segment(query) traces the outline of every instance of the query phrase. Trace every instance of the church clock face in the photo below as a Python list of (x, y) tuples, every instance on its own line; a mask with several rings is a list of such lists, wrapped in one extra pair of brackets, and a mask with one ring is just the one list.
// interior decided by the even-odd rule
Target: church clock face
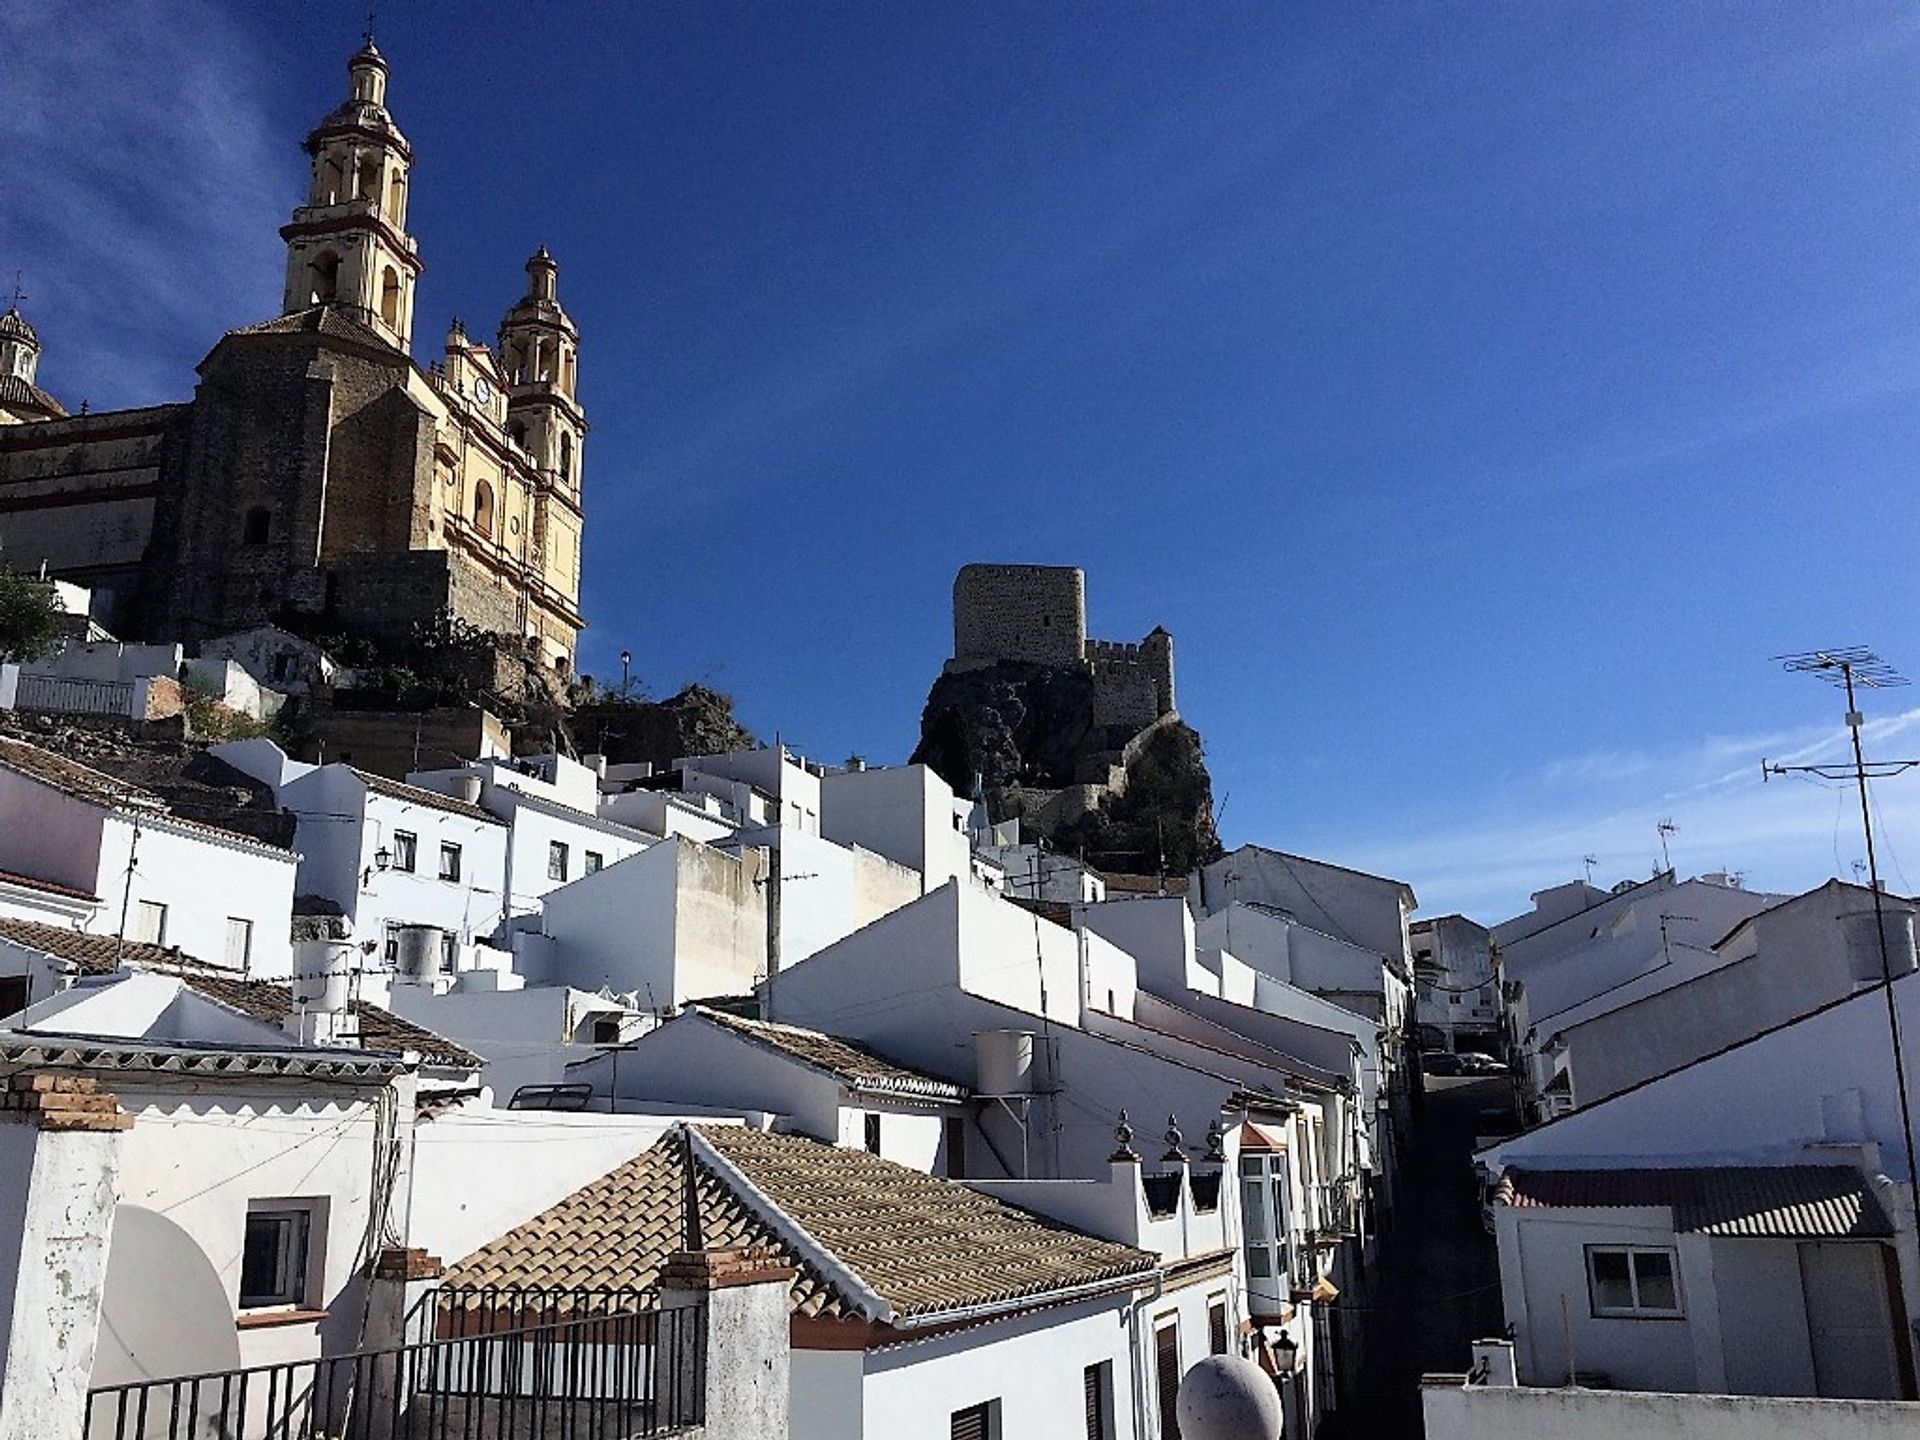
[(477, 376), (474, 383), (474, 394), (477, 400), (483, 405), (489, 404), (493, 395), (493, 390), (491, 384), (485, 376)]

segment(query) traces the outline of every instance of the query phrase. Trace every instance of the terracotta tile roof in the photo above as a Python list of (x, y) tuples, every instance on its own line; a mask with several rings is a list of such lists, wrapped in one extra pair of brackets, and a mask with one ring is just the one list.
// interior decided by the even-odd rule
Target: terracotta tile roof
[(86, 891), (53, 882), (8, 871), (0, 870), (0, 883), (35, 890), (62, 897), (97, 902), (100, 898)]
[[(951, 1182), (855, 1150), (741, 1127), (693, 1127), (703, 1151), (695, 1166), (704, 1246), (765, 1243), (797, 1270), (789, 1304), (797, 1316), (874, 1320), (901, 1327), (938, 1322), (943, 1315), (984, 1306), (1018, 1310), (1079, 1287), (1143, 1280), (1157, 1270), (1156, 1257), (1131, 1247), (1091, 1238)], [(446, 1276), (447, 1285), (609, 1288), (650, 1285), (682, 1239), (685, 1149), (678, 1133), (456, 1265)]]
[(856, 1091), (918, 1099), (960, 1101), (969, 1093), (962, 1086), (906, 1068), (857, 1043), (810, 1029), (737, 1016), (723, 1011), (694, 1007), (690, 1013), (727, 1031), (830, 1074)]
[(1109, 894), (1184, 896), (1188, 892), (1189, 877), (1185, 875), (1174, 875), (1162, 877), (1142, 876), (1112, 872), (1101, 872)]
[(160, 797), (144, 787), (116, 779), (100, 771), (37, 746), (0, 736), (0, 765), (79, 798), (110, 806), (162, 811), (166, 808)]
[(404, 802), (438, 809), (488, 823), (502, 825), (506, 823), (480, 806), (445, 794), (390, 779), (368, 771), (353, 768), (353, 772), (373, 792)]
[(0, 376), (0, 404), (40, 410), (50, 419), (65, 418), (69, 413), (51, 394), (17, 376)]
[[(277, 982), (245, 979), (238, 974), (207, 965), (175, 948), (130, 941), (121, 944), (113, 934), (89, 934), (23, 920), (0, 918), (0, 940), (12, 941), (72, 963), (90, 974), (111, 974), (119, 954), (129, 966), (178, 977), (199, 994), (250, 1017), (278, 1026), (293, 1012), (291, 987)], [(478, 1069), (485, 1060), (463, 1047), (370, 1003), (355, 1001), (350, 1008), (360, 1021), (361, 1049), (372, 1052), (418, 1051), (427, 1063)]]
[(162, 796), (139, 784), (120, 779), (46, 749), (0, 735), (0, 765), (80, 799), (139, 816), (143, 825), (150, 816), (154, 821), (204, 835), (223, 842), (270, 853), (290, 861), (296, 859), (292, 850), (247, 833), (175, 813)]
[(1756, 1238), (1886, 1238), (1893, 1233), (1884, 1209), (1859, 1170), (1849, 1166), (1769, 1166), (1556, 1170), (1508, 1168), (1495, 1194), (1501, 1203), (1520, 1208), (1672, 1208), (1676, 1232)]

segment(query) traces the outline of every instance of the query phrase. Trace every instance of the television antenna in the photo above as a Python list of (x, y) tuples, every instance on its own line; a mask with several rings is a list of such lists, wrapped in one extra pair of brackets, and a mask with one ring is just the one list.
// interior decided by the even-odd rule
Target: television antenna
[(1864, 720), (1856, 698), (1857, 689), (1901, 688), (1912, 682), (1868, 648), (1856, 646), (1773, 656), (1789, 673), (1808, 673), (1844, 691), (1847, 707), (1845, 719), (1853, 753), (1853, 765), (1762, 765), (1763, 781), (1771, 775), (1806, 773), (1829, 779), (1854, 779), (1859, 795), (1866, 851), (1866, 867), (1873, 901), (1889, 1033), (1902, 1121), (1910, 1196), (1920, 1196), (1920, 1165), (1915, 1156), (1914, 1136), (1899, 1017), (1892, 986), (1893, 981), (1868, 794), (1868, 779), (1890, 777), (1920, 765), (1920, 760), (1866, 761), (1861, 736)]
[(1583, 856), (1586, 883), (1591, 886), (1593, 872), (1597, 864), (1597, 856), (1590, 853)]
[(1678, 825), (1669, 817), (1659, 821), (1656, 826), (1661, 848), (1663, 873), (1672, 869), (1668, 849), (1668, 838), (1678, 832)]

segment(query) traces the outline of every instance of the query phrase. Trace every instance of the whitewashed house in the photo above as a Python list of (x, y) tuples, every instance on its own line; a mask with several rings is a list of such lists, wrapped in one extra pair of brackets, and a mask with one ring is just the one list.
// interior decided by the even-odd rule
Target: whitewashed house
[(821, 835), (837, 843), (862, 848), (917, 873), (922, 894), (972, 873), (972, 842), (966, 825), (973, 805), (960, 799), (937, 773), (923, 764), (878, 768), (854, 761), (842, 769), (823, 771), (819, 779)]
[(1413, 921), (1410, 927), (1416, 990), (1414, 1020), (1421, 1049), (1505, 1055), (1499, 982), (1492, 959), (1490, 930), (1463, 916), (1456, 914)]
[(1564, 1054), (1554, 1037), (1565, 1027), (1695, 977), (1724, 963), (1714, 944), (1738, 924), (1784, 898), (1745, 890), (1720, 874), (1679, 882), (1669, 872), (1639, 885), (1619, 889), (1601, 901), (1497, 949), (1507, 1020), (1518, 1061), (1523, 1100), (1535, 1119), (1563, 1112), (1574, 1104), (1561, 1073)]
[(516, 969), (532, 987), (560, 985), (632, 996), (635, 1006), (656, 1014), (691, 999), (747, 993), (767, 973), (770, 935), (768, 851), (747, 846), (734, 853), (675, 835), (544, 895), (538, 920), (525, 919), (511, 937)]
[(951, 1178), (966, 1177), (970, 1123), (967, 1088), (954, 1082), (915, 1072), (853, 1042), (799, 1027), (746, 1018), (694, 1005), (618, 1050), (608, 1050), (571, 1068), (567, 1079), (592, 1085), (595, 1108), (621, 1109), (628, 1104), (679, 1106), (779, 1117), (777, 1128), (840, 1145), (857, 1146), (890, 1161)]
[(1915, 905), (1890, 895), (1875, 896), (1868, 889), (1836, 880), (1744, 919), (1695, 962), (1712, 966), (1690, 975), (1695, 966), (1668, 966), (1555, 1016), (1544, 1048), (1555, 1066), (1549, 1091), (1571, 1108), (1592, 1103), (1881, 981), (1884, 968), (1897, 978), (1915, 969)]
[[(1920, 1291), (1907, 1141), (1891, 1052), (1887, 990), (1873, 986), (1488, 1148), (1477, 1159), (1496, 1189), (1491, 1212), (1499, 1245), (1502, 1291), (1520, 1385), (1557, 1387), (1573, 1376), (1637, 1390), (1914, 1399), (1913, 1327)], [(1892, 983), (1893, 1006), (1906, 1035), (1920, 1025), (1920, 978), (1911, 972)]]
[[(1115, 1110), (1124, 1109), (1149, 1130), (1167, 1115), (1180, 1131), (1167, 1151), (1199, 1155), (1221, 1148), (1214, 1137), (1254, 1123), (1259, 1139), (1244, 1179), (1265, 1202), (1265, 1226), (1227, 1243), (1251, 1316), (1282, 1328), (1302, 1358), (1300, 1406), (1314, 1422), (1334, 1398), (1331, 1358), (1324, 1341), (1330, 1318), (1314, 1311), (1336, 1293), (1327, 1276), (1331, 1249), (1292, 1244), (1313, 1229), (1332, 1237), (1335, 1216), (1317, 1208), (1337, 1177), (1353, 1196), (1352, 1174), (1335, 1176), (1327, 1158), (1348, 1155), (1348, 1130), (1337, 1098), (1341, 1079), (1241, 1036), (1232, 1041), (1189, 1019), (1185, 1034), (1139, 1021), (1141, 996), (1134, 957), (1090, 929), (1068, 930), (965, 881), (955, 881), (775, 977), (762, 991), (773, 1019), (852, 1039), (906, 1067), (970, 1087), (983, 1154), (967, 1150), (969, 1183), (991, 1179), (1085, 1181), (1109, 1175)], [(1341, 1039), (1340, 1052), (1352, 1066), (1352, 1050)]]
[(233, 970), (284, 975), (290, 963), (289, 925), (298, 857), (280, 846), (173, 814), (159, 796), (36, 746), (0, 738), (0, 869), (11, 876), (8, 912), (54, 924), (78, 925), (93, 933), (122, 933), (131, 941), (181, 949)]
[(710, 1244), (757, 1243), (790, 1268), (791, 1429), (794, 1440), (883, 1440), (922, 1434), (1173, 1436), (1161, 1419), (1161, 1397), (1208, 1344), (1205, 1315), (1189, 1324), (1153, 1253), (1046, 1221), (974, 1190), (853, 1149), (797, 1136), (692, 1125), (450, 1269), (449, 1285), (591, 1292), (651, 1284), (686, 1225), (687, 1165), (695, 1167), (698, 1225)]
[[(453, 970), (458, 949), (492, 937), (506, 916), (506, 865), (509, 837), (507, 824), (468, 798), (410, 786), (342, 763), (315, 766), (291, 760), (271, 740), (257, 739), (214, 746), (214, 756), (273, 789), (279, 807), (296, 818), (296, 841), (301, 853), (298, 886), (304, 912), (337, 914), (344, 922), (345, 936), (361, 948), (368, 972), (397, 972), (403, 962), (423, 973)], [(255, 968), (264, 978), (291, 972)]]
[(500, 914), (505, 925), (515, 916), (538, 913), (540, 899), (550, 892), (643, 850), (656, 838), (601, 814), (598, 771), (564, 756), (546, 755), (519, 759), (489, 758), (470, 761), (457, 768), (411, 772), (408, 783), (470, 803), (505, 823), (509, 830)]

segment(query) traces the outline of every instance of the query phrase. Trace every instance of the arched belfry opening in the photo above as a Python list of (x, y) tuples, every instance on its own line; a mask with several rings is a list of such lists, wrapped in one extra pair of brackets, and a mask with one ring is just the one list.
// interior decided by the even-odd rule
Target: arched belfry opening
[(381, 318), (389, 327), (398, 328), (400, 323), (401, 297), (401, 282), (397, 272), (391, 265), (383, 268), (379, 309)]
[(338, 279), (341, 262), (339, 256), (331, 251), (321, 251), (309, 264), (310, 292), (309, 305), (334, 303), (338, 296)]
[(247, 546), (260, 546), (268, 543), (271, 527), (271, 510), (264, 506), (254, 506), (246, 512), (243, 522), (242, 543)]
[(563, 431), (560, 436), (559, 445), (559, 471), (562, 481), (571, 484), (573, 471), (573, 442), (570, 434)]
[(493, 534), (494, 518), (494, 496), (490, 485), (482, 479), (476, 485), (473, 504), (473, 525), (480, 535), (490, 538)]

